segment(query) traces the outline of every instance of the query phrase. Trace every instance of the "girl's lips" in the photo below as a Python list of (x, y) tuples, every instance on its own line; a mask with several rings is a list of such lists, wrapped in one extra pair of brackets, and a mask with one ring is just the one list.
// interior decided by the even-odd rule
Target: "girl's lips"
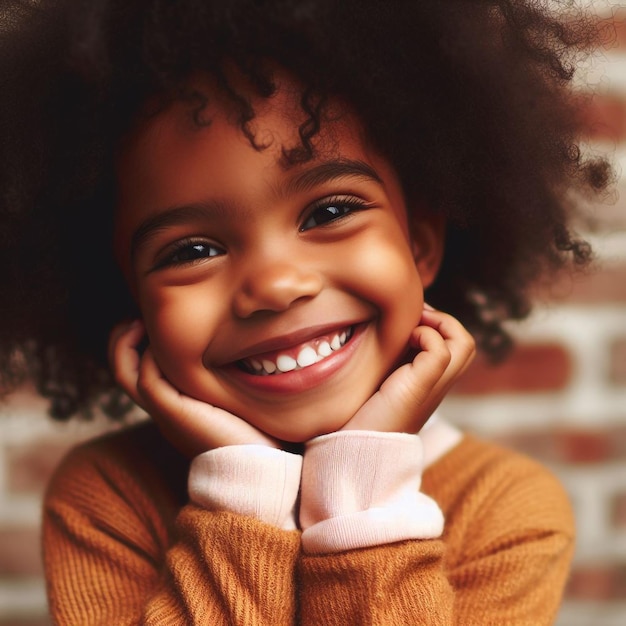
[(238, 361), (237, 366), (249, 373), (257, 376), (278, 375), (311, 366), (329, 357), (335, 352), (341, 349), (351, 338), (353, 331), (353, 327), (349, 326), (327, 334), (322, 335), (291, 348), (258, 354)]
[[(273, 393), (297, 393), (316, 387), (337, 372), (349, 360), (361, 341), (366, 324), (359, 324), (354, 326), (346, 327), (311, 340), (292, 348), (246, 358), (221, 368), (222, 372), (231, 379), (250, 388)], [(321, 350), (323, 358), (316, 358), (314, 363), (306, 364), (312, 357), (309, 351), (315, 346), (317, 356)], [(303, 365), (298, 365), (298, 359), (304, 351)], [(262, 369), (258, 370), (253, 361), (259, 361)], [(330, 349), (330, 354), (323, 356), (327, 350), (326, 343)], [(279, 366), (284, 367), (286, 371), (279, 371)], [(275, 364), (276, 368), (274, 372), (269, 372)], [(291, 361), (295, 361), (297, 366), (293, 367)], [(330, 345), (332, 341), (334, 348)]]

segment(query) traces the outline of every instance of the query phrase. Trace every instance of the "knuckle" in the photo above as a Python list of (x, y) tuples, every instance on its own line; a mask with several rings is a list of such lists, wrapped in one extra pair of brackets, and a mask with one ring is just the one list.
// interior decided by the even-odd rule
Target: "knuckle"
[(452, 358), (452, 354), (446, 345), (444, 344), (437, 350), (432, 353), (440, 369), (445, 369), (450, 363)]
[(471, 334), (467, 333), (466, 334), (462, 343), (462, 348), (468, 357), (473, 356), (476, 352), (476, 342), (474, 338)]

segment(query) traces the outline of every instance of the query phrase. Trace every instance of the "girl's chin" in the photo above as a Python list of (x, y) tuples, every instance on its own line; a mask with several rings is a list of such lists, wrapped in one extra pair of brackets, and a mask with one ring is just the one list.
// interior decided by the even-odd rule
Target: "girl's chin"
[(343, 420), (337, 420), (332, 423), (326, 423), (322, 424), (316, 423), (311, 423), (309, 427), (304, 427), (301, 419), (294, 418), (294, 423), (298, 424), (298, 428), (273, 428), (270, 426), (265, 428), (255, 420), (256, 423), (251, 422), (257, 429), (261, 430), (269, 436), (282, 442), (294, 444), (302, 444), (316, 437), (338, 431), (349, 421), (349, 417)]

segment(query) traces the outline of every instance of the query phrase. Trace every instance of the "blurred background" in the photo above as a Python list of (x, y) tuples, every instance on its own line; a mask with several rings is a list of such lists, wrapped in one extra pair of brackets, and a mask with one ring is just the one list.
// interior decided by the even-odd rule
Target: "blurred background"
[[(626, 167), (626, 2), (597, 1), (595, 5), (604, 25), (602, 41), (589, 64), (580, 73), (581, 113), (589, 123), (589, 151), (606, 155), (614, 162), (617, 180), (601, 205), (590, 207), (582, 234), (593, 243), (597, 257), (595, 266), (586, 274), (558, 282), (539, 294), (540, 302), (531, 319), (512, 328), (519, 344), (512, 358), (495, 370), (477, 361), (442, 407), (442, 414), (462, 428), (520, 450), (549, 466), (560, 478), (570, 494), (577, 518), (578, 538), (575, 562), (558, 622), (559, 626), (624, 626), (626, 622), (626, 176), (622, 175)], [(0, 626), (40, 626), (49, 625), (40, 560), (39, 529), (41, 499), (50, 473), (70, 446), (113, 427), (98, 416), (88, 423), (57, 424), (46, 418), (46, 404), (25, 386), (0, 406)]]

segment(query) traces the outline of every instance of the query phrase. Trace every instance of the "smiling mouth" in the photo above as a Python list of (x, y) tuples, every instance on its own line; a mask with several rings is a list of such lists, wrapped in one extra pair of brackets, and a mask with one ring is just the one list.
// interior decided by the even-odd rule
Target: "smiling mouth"
[(255, 356), (242, 359), (236, 362), (237, 367), (243, 371), (256, 376), (264, 376), (277, 375), (306, 368), (323, 361), (342, 348), (351, 340), (355, 328), (351, 326), (326, 335), (318, 337), (293, 348)]

